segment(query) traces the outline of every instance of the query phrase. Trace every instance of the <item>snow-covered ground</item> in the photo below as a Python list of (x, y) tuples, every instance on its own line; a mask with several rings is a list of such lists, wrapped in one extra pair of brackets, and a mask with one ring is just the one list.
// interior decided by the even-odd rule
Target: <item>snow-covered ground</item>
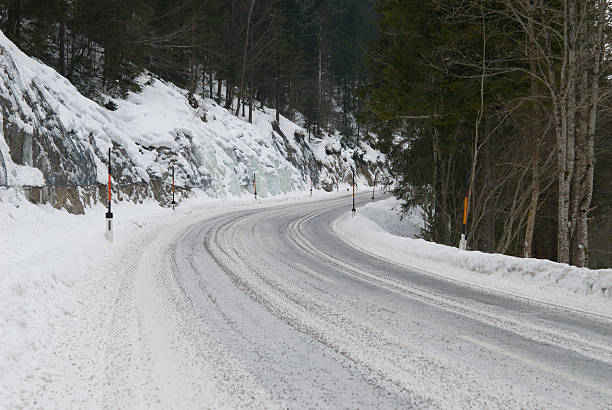
[[(265, 207), (290, 202), (306, 201), (333, 197), (339, 194), (315, 190), (311, 198), (310, 192), (296, 192), (286, 195), (256, 200), (252, 197), (230, 197), (219, 199), (202, 196), (189, 199), (174, 211), (162, 207), (152, 201), (139, 204), (120, 202), (114, 205), (115, 240), (112, 245), (103, 238), (106, 208), (98, 205), (87, 209), (85, 215), (72, 215), (48, 206), (40, 206), (29, 203), (14, 189), (0, 188), (0, 408), (36, 407), (36, 398), (42, 393), (37, 390), (46, 381), (70, 373), (73, 363), (65, 363), (66, 357), (55, 357), (53, 352), (63, 349), (58, 344), (67, 328), (83, 326), (82, 332), (88, 332), (86, 318), (101, 309), (111, 309), (107, 304), (112, 302), (112, 294), (121, 284), (122, 276), (134, 268), (145, 245), (160, 233), (238, 209)], [(55, 407), (58, 403), (44, 403), (43, 408)], [(65, 392), (67, 397), (78, 396), (78, 392)], [(96, 351), (91, 351), (91, 357), (95, 357)], [(81, 392), (85, 397), (89, 392)]]
[(360, 207), (355, 218), (345, 217), (335, 223), (335, 230), (343, 239), (361, 250), (398, 264), (452, 280), (504, 293), (605, 316), (612, 317), (612, 269), (591, 270), (539, 259), (526, 259), (497, 254), (489, 254), (476, 251), (462, 251), (457, 248), (438, 244), (415, 238), (422, 226), (422, 220), (417, 213), (412, 213), (401, 220), (398, 213), (399, 205), (395, 197)]
[[(13, 188), (0, 190), (0, 408), (139, 408), (248, 407), (271, 408), (336, 406), (373, 407), (377, 403), (403, 407), (448, 404), (459, 406), (541, 407), (545, 403), (559, 403), (556, 394), (579, 394), (572, 405), (594, 390), (593, 403), (603, 403), (611, 349), (604, 339), (606, 328), (589, 318), (588, 336), (581, 338), (571, 316), (558, 330), (550, 327), (559, 313), (543, 309), (534, 317), (514, 317), (515, 306), (491, 305), (486, 295), (480, 299), (478, 287), (514, 294), (611, 317), (609, 297), (583, 294), (521, 273), (508, 274), (509, 261), (490, 263), (497, 255), (466, 254), (484, 266), (501, 270), (485, 275), (469, 270), (454, 250), (406, 237), (420, 224), (418, 214), (400, 223), (394, 199), (361, 206), (356, 217), (350, 218), (350, 196), (345, 193), (304, 192), (273, 198), (191, 198), (172, 211), (152, 202), (139, 205), (127, 202), (115, 203), (115, 243), (109, 244), (103, 237), (105, 208), (95, 205), (80, 217), (25, 201)], [(471, 298), (412, 283), (378, 266), (367, 254), (376, 254), (394, 265), (415, 266), (452, 280), (451, 290), (467, 284)], [(339, 239), (328, 226), (342, 212), (347, 216), (336, 220), (335, 227), (341, 238), (364, 251), (366, 255), (349, 246), (335, 247)], [(568, 367), (550, 367), (559, 353), (572, 356)], [(383, 226), (398, 228), (403, 237), (389, 234), (363, 215), (368, 215)], [(494, 339), (505, 332), (513, 332), (508, 347)], [(590, 374), (594, 357), (601, 361), (600, 371)], [(371, 197), (371, 190), (359, 190), (359, 201)], [(572, 375), (573, 367), (583, 356), (578, 375)], [(366, 259), (372, 266), (350, 265)], [(533, 362), (538, 366), (535, 373), (529, 373)], [(532, 350), (517, 350), (527, 344)]]
[[(415, 238), (419, 237), (421, 230), (424, 226), (423, 217), (418, 209), (413, 209), (409, 214), (403, 215), (401, 211), (401, 203), (393, 197), (386, 199), (373, 202), (364, 206), (359, 208), (359, 215), (363, 216), (369, 219), (391, 234), (404, 237)], [(381, 194), (376, 192), (375, 198)]]

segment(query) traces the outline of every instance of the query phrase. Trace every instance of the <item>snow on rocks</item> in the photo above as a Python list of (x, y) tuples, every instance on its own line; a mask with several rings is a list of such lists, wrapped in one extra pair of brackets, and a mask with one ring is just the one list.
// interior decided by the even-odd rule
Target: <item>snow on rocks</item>
[[(396, 235), (412, 236), (409, 231), (412, 227), (405, 229), (395, 227), (395, 235), (382, 228), (395, 224), (394, 218), (399, 219), (395, 214), (389, 213), (373, 212), (378, 215), (369, 219), (373, 211), (367, 207), (388, 207), (393, 203), (386, 201), (381, 205), (371, 205), (358, 209), (357, 215), (353, 219), (348, 215), (335, 222), (334, 228), (341, 238), (356, 247), (376, 256), (420, 271), (491, 290), (605, 316), (612, 318), (612, 269), (591, 270), (539, 259), (527, 259), (498, 254), (489, 254), (476, 251), (462, 251), (457, 248), (434, 243), (412, 237), (404, 237)], [(407, 224), (414, 225), (414, 221)]]
[[(5, 68), (0, 74), (0, 103), (3, 125), (0, 131), (0, 186), (88, 186), (105, 183), (108, 148), (112, 148), (114, 182), (117, 189), (138, 184), (159, 201), (166, 199), (168, 192), (162, 188), (169, 183), (171, 163), (176, 165), (176, 185), (190, 191), (204, 191), (213, 196), (249, 194), (253, 189), (253, 174), (257, 179), (258, 194), (263, 197), (306, 189), (310, 180), (325, 182), (336, 181), (330, 174), (345, 175), (355, 166), (352, 149), (340, 147), (338, 133), (331, 137), (335, 142), (335, 159), (329, 159), (329, 152), (317, 148), (328, 143), (305, 139), (306, 130), (282, 116), (275, 126), (275, 110), (258, 107), (253, 111), (253, 124), (220, 106), (213, 100), (194, 95), (190, 101), (187, 91), (146, 72), (136, 79), (142, 91), (128, 93), (125, 99), (104, 98), (112, 101), (117, 110), (112, 111), (81, 95), (69, 81), (47, 66), (21, 52), (4, 34), (0, 32), (0, 60)], [(370, 148), (363, 146), (359, 149), (369, 158), (377, 153)], [(322, 184), (330, 191), (331, 184)], [(325, 166), (332, 160), (335, 166)]]

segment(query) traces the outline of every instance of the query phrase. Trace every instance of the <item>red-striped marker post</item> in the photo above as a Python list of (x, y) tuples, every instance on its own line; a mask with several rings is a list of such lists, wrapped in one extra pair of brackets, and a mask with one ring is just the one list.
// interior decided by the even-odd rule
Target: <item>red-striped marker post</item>
[(353, 202), (352, 213), (353, 217), (356, 213), (355, 204), (355, 174), (354, 170), (352, 170), (352, 174), (353, 196)]
[(175, 200), (175, 172), (174, 163), (172, 166), (172, 207), (174, 211), (176, 203)]
[(106, 231), (105, 236), (108, 241), (112, 243), (113, 241), (113, 229), (112, 224), (113, 218), (113, 214), (111, 210), (111, 148), (109, 148), (108, 159), (108, 210), (106, 214)]

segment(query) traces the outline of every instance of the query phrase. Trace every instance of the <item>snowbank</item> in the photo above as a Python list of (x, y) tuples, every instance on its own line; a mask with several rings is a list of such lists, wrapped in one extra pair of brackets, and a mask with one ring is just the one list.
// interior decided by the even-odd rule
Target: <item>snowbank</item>
[[(65, 326), (85, 326), (76, 321), (75, 311), (95, 297), (79, 290), (90, 290), (97, 283), (105, 287), (122, 285), (122, 277), (132, 270), (146, 241), (172, 226), (176, 229), (242, 207), (265, 207), (288, 201), (302, 201), (333, 197), (337, 193), (314, 192), (311, 198), (309, 192), (296, 192), (278, 197), (255, 200), (251, 197), (218, 199), (202, 196), (189, 199), (173, 211), (151, 201), (141, 204), (127, 202), (117, 203), (113, 209), (115, 218), (115, 242), (111, 245), (103, 238), (105, 208), (99, 205), (87, 208), (85, 215), (72, 215), (48, 206), (40, 206), (29, 203), (14, 188), (0, 188), (0, 408), (34, 408), (38, 395), (36, 389), (45, 384), (44, 380), (59, 376), (70, 377), (72, 363), (64, 363), (53, 357), (52, 351), (64, 349), (57, 345)], [(90, 357), (96, 357), (97, 352), (92, 352)], [(99, 292), (112, 292), (108, 288)]]
[[(401, 214), (401, 203), (394, 196), (386, 199), (373, 202), (359, 208), (359, 214), (369, 219), (391, 234), (404, 237), (417, 238), (424, 226), (424, 222), (422, 214), (416, 209), (406, 215)], [(375, 198), (382, 194), (377, 192)]]
[(612, 269), (596, 270), (575, 267), (546, 260), (520, 258), (497, 254), (488, 254), (476, 251), (462, 251), (456, 248), (411, 238), (391, 234), (366, 217), (358, 210), (356, 217), (346, 216), (336, 221), (334, 228), (343, 240), (360, 249), (379, 257), (404, 266), (448, 279), (461, 282), (495, 291), (584, 311), (612, 317)]

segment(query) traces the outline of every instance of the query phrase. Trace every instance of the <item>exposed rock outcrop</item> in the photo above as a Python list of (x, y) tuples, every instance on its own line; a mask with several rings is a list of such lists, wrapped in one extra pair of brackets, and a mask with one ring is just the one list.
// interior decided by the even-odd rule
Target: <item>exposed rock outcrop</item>
[[(171, 168), (175, 169), (177, 189), (183, 196), (195, 191), (204, 191), (211, 196), (242, 195), (253, 191), (253, 174), (257, 180), (257, 191), (260, 196), (275, 195), (298, 189), (306, 189), (311, 183), (331, 191), (338, 178), (342, 181), (355, 165), (352, 159), (353, 151), (341, 148), (334, 142), (339, 136), (308, 142), (303, 128), (281, 116), (279, 124), (275, 120), (275, 110), (255, 109), (253, 125), (212, 101), (195, 96), (189, 101), (187, 92), (146, 72), (138, 79), (143, 91), (129, 94), (126, 99), (111, 99), (115, 110), (111, 111), (84, 97), (66, 79), (50, 68), (28, 57), (0, 32), (0, 113), (2, 122), (0, 144), (0, 185), (23, 187), (30, 201), (46, 203), (76, 213), (82, 213), (84, 208), (99, 199), (107, 180), (108, 149), (111, 150), (112, 178), (117, 200), (141, 201), (150, 198), (168, 205)], [(368, 164), (360, 166), (361, 172), (369, 178)], [(331, 145), (335, 147), (333, 152), (328, 152)]]

